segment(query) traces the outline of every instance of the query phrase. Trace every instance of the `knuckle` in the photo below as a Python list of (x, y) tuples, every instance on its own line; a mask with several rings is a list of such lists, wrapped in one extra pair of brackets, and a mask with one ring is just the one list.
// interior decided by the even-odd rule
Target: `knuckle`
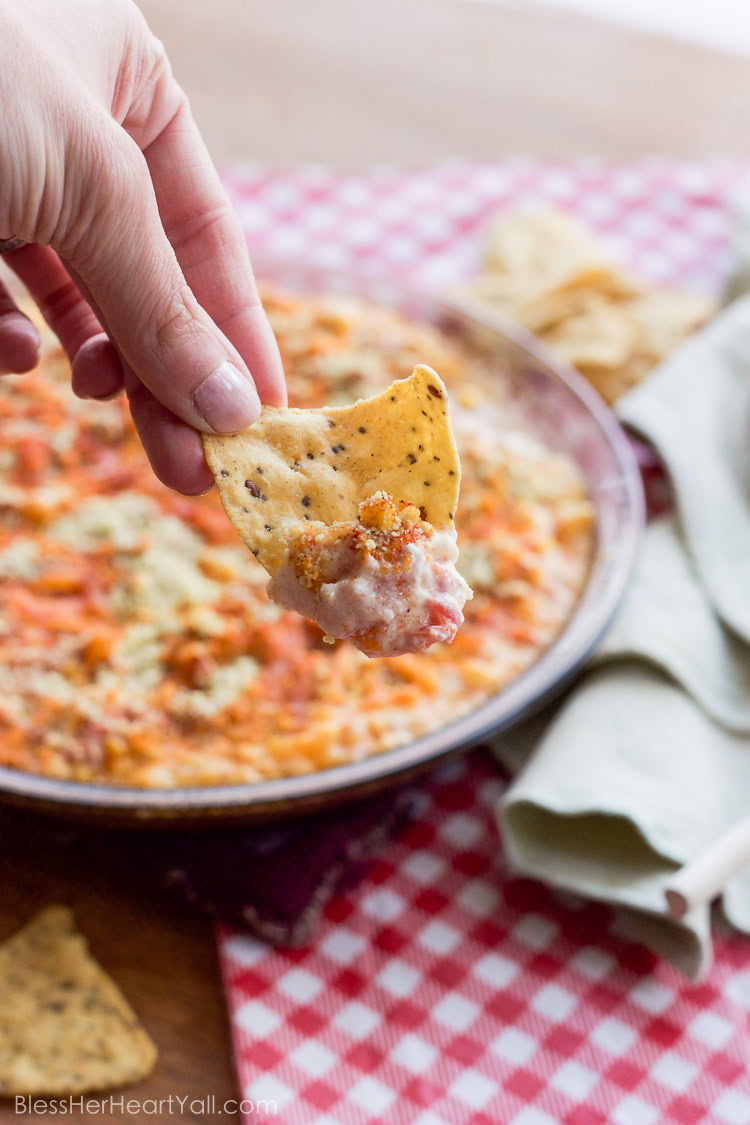
[(133, 225), (134, 217), (150, 189), (150, 179), (145, 159), (131, 138), (107, 116), (90, 120), (85, 136), (78, 140), (75, 162), (79, 172), (67, 186), (70, 197), (65, 209), (67, 220), (56, 236), (54, 243), (56, 249), (85, 272), (85, 263), (100, 258), (102, 251), (111, 247), (113, 240), (121, 240), (124, 225)]
[(156, 313), (155, 320), (155, 337), (156, 345), (160, 350), (177, 351), (194, 342), (203, 334), (203, 328), (186, 298), (187, 294), (179, 293), (174, 296), (168, 307)]
[(209, 209), (192, 212), (183, 217), (180, 222), (171, 225), (168, 231), (170, 242), (177, 253), (192, 245), (199, 246), (203, 257), (226, 250), (244, 237), (228, 200), (219, 202)]
[(142, 187), (149, 179), (146, 161), (136, 145), (123, 129), (103, 114), (102, 118), (90, 120), (85, 137), (81, 139), (80, 177), (84, 182), (84, 189), (87, 197), (96, 201), (97, 207), (105, 207), (109, 204), (118, 211), (122, 206), (123, 197)]
[(80, 306), (81, 298), (79, 291), (73, 280), (69, 280), (56, 287), (39, 302), (41, 311), (47, 321), (57, 324)]
[(123, 129), (117, 128), (108, 132), (103, 147), (102, 158), (108, 190), (111, 194), (116, 206), (120, 206), (123, 196), (130, 197), (150, 185), (150, 178), (145, 158), (136, 144)]
[(162, 76), (171, 78), (172, 74), (168, 56), (163, 42), (153, 34), (150, 35), (149, 50), (151, 57), (151, 75), (155, 80)]
[[(133, 46), (121, 69), (119, 108), (118, 115), (127, 130), (142, 149), (146, 149), (156, 138), (173, 118), (179, 115), (188, 105), (186, 96), (173, 77), (171, 66), (163, 43), (148, 31), (146, 36)], [(127, 98), (123, 93), (127, 89)]]

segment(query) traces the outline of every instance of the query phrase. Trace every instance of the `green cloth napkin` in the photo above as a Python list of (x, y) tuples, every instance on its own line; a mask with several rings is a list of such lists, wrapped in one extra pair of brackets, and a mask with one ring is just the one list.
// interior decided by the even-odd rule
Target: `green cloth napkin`
[[(626, 907), (621, 920), (628, 930), (695, 979), (710, 965), (710, 908), (695, 910), (679, 924), (664, 918), (664, 886), (669, 876), (750, 811), (750, 297), (735, 302), (617, 405), (620, 419), (656, 446), (669, 472), (676, 495), (676, 515), (649, 524), (632, 588), (611, 630), (578, 685), (554, 713), (498, 740), (497, 753), (516, 774), (497, 811), (508, 862), (518, 871), (559, 887)], [(722, 895), (723, 911), (732, 924), (750, 933), (750, 870), (732, 879)]]

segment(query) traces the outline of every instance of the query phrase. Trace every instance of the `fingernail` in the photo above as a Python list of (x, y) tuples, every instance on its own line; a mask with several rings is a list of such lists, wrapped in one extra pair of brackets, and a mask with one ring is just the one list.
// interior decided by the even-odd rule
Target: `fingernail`
[(229, 362), (224, 362), (198, 386), (193, 395), (194, 405), (206, 422), (214, 431), (222, 433), (231, 433), (248, 427), (260, 417), (261, 405), (254, 384)]
[(3, 334), (5, 341), (5, 367), (9, 373), (20, 374), (25, 373), (33, 369), (39, 363), (41, 344), (41, 338), (35, 326), (24, 317), (19, 314), (11, 314), (3, 318)]

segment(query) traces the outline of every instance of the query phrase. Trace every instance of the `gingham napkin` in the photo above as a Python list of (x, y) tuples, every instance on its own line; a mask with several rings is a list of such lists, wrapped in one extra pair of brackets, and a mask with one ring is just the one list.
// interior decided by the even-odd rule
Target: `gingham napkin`
[[(517, 870), (593, 898), (622, 904), (637, 912), (632, 918), (640, 938), (693, 977), (705, 970), (711, 954), (709, 907), (697, 908), (679, 924), (664, 920), (664, 884), (675, 868), (693, 858), (750, 809), (750, 298), (741, 298), (619, 404), (619, 417), (654, 444), (666, 465), (675, 490), (676, 514), (654, 521), (648, 528), (632, 591), (587, 674), (550, 721), (498, 808), (507, 858)], [(750, 872), (732, 879), (722, 898), (725, 913), (736, 927), (750, 932)], [(509, 754), (514, 740), (517, 767), (519, 743), (513, 735), (497, 744), (499, 754)]]

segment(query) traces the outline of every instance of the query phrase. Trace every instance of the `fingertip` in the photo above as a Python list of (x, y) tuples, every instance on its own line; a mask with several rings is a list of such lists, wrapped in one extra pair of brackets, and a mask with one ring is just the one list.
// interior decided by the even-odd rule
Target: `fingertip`
[(106, 335), (102, 333), (86, 340), (77, 351), (72, 364), (72, 388), (77, 397), (107, 400), (115, 397), (123, 390), (124, 376), (121, 362), (116, 350)]
[(201, 485), (200, 487), (192, 488), (178, 488), (177, 490), (188, 496), (201, 496), (206, 495), (212, 491), (215, 486), (215, 482), (209, 471), (209, 476), (211, 476), (211, 483), (206, 487)]
[(214, 486), (214, 480), (204, 456), (202, 443), (199, 433), (168, 410), (141, 384), (136, 385), (130, 376), (128, 383), (128, 394), (132, 416), (152, 468), (157, 477), (164, 485), (186, 495), (199, 495), (209, 491)]
[(14, 311), (0, 318), (0, 374), (20, 374), (28, 372), (35, 368), (39, 362), (41, 349), (41, 338), (37, 329), (22, 313)]
[(145, 431), (139, 428), (141, 439), (155, 475), (165, 486), (185, 495), (201, 495), (211, 490), (214, 485), (214, 479), (206, 463), (199, 435), (195, 430), (178, 420), (180, 426), (165, 428), (160, 436), (150, 427)]
[(196, 496), (203, 495), (211, 491), (215, 484), (212, 474), (205, 461), (201, 444), (196, 431), (190, 431), (190, 435), (196, 439), (195, 443), (187, 438), (173, 443), (167, 457), (163, 459), (157, 458), (151, 459), (152, 468), (159, 480), (169, 488), (188, 496)]

